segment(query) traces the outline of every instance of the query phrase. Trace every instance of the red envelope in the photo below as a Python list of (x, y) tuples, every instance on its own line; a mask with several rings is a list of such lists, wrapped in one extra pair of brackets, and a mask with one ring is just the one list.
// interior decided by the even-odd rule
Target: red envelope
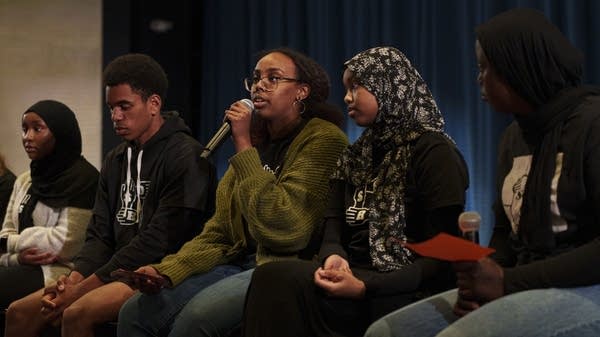
[(493, 248), (483, 247), (479, 245), (461, 238), (456, 237), (445, 233), (441, 233), (426, 241), (419, 243), (406, 243), (405, 246), (422, 256), (429, 257), (446, 261), (477, 261), (495, 251)]

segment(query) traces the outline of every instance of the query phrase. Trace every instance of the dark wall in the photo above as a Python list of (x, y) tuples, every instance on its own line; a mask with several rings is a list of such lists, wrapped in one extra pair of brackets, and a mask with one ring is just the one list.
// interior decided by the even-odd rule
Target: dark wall
[[(169, 1), (115, 0), (105, 0), (103, 4), (103, 68), (116, 57), (128, 53), (145, 53), (156, 59), (163, 67), (169, 79), (169, 89), (162, 110), (177, 110), (192, 130), (196, 129), (198, 116), (197, 112), (200, 106), (201, 50), (201, 20), (202, 10), (200, 1), (185, 0)], [(103, 156), (121, 141), (113, 132), (109, 111), (104, 104), (103, 113)]]

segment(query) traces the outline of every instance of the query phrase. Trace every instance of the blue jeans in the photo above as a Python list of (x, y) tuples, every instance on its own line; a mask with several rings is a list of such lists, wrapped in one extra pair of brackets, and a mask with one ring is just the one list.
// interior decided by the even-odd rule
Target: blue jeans
[(126, 337), (147, 336), (217, 336), (226, 334), (232, 328), (241, 322), (246, 292), (254, 269), (246, 270), (242, 267), (230, 265), (221, 265), (204, 274), (193, 275), (174, 288), (164, 289), (157, 295), (136, 294), (126, 302), (119, 313), (118, 328), (118, 336)]
[(600, 336), (600, 285), (586, 287), (558, 289), (554, 288), (525, 291), (506, 296), (489, 303), (459, 319), (451, 312), (456, 298), (456, 290), (452, 290), (415, 303), (389, 314), (372, 324), (366, 332), (365, 337), (417, 336), (422, 337), (432, 336), (443, 337), (510, 337), (514, 336), (525, 337), (551, 336), (558, 337), (591, 337)]

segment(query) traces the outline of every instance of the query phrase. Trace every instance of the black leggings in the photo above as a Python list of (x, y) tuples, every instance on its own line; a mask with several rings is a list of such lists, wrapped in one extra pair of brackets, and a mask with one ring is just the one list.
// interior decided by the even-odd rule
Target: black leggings
[(41, 266), (23, 265), (18, 266), (0, 266), (0, 309), (2, 312), (0, 319), (0, 336), (4, 337), (4, 324), (5, 326), (4, 311), (12, 302), (30, 294), (44, 287), (44, 279)]
[(44, 287), (44, 279), (41, 266), (21, 265), (19, 266), (0, 266), (0, 309), (4, 310), (8, 307), (10, 303)]

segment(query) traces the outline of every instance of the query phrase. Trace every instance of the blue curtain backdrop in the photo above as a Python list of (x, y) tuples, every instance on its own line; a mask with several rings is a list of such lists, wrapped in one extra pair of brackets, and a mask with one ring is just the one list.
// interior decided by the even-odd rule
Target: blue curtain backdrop
[[(496, 151), (497, 141), (504, 127), (511, 121), (511, 117), (493, 111), (481, 101), (476, 79), (477, 67), (474, 55), (474, 27), (501, 11), (516, 7), (528, 7), (540, 9), (567, 35), (572, 42), (586, 53), (586, 82), (600, 83), (600, 68), (595, 62), (599, 57), (600, 19), (600, 1), (553, 1), (398, 0), (202, 0), (202, 40), (190, 42), (202, 44), (202, 66), (201, 91), (194, 93), (201, 102), (199, 122), (195, 131), (201, 141), (205, 144), (222, 122), (224, 110), (234, 101), (248, 96), (242, 85), (242, 79), (250, 73), (254, 66), (256, 52), (273, 47), (288, 46), (302, 51), (314, 58), (329, 71), (333, 87), (329, 101), (344, 108), (341, 78), (343, 61), (360, 51), (374, 46), (389, 45), (399, 48), (410, 58), (428, 84), (445, 118), (447, 131), (456, 141), (469, 166), (471, 182), (468, 194), (467, 209), (480, 211), (483, 218), (481, 233), (482, 243), (488, 242), (493, 222), (491, 207), (494, 200)], [(213, 156), (221, 176), (233, 151), (233, 147), (229, 141)], [(363, 131), (348, 120), (345, 130), (352, 142)]]

